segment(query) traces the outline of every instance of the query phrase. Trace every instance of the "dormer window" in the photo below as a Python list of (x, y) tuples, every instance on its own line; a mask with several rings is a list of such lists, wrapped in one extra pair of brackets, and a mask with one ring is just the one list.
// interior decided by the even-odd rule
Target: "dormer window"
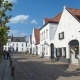
[(17, 41), (18, 42), (19, 42), (18, 38)]
[(64, 38), (64, 32), (60, 32), (62, 33), (59, 33), (59, 40), (65, 39)]

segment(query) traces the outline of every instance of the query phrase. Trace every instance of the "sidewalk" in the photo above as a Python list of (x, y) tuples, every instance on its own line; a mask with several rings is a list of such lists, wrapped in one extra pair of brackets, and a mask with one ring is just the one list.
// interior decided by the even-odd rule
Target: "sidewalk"
[(2, 60), (2, 62), (0, 64), (0, 80), (13, 80), (11, 76), (11, 69), (9, 60)]

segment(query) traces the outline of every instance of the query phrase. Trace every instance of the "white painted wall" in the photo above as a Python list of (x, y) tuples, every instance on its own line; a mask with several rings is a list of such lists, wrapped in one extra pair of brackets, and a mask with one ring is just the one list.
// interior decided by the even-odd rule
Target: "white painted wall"
[(32, 36), (32, 54), (35, 54), (36, 56), (36, 44), (35, 46), (36, 42), (34, 33), (34, 29), (33, 27)]
[[(17, 48), (16, 44), (18, 44), (18, 52), (25, 52), (26, 50), (26, 42), (7, 42), (6, 46), (5, 44), (4, 46), (4, 50), (8, 51), (10, 49), (8, 49), (10, 46), (12, 52), (13, 51), (13, 47), (15, 52), (16, 50), (16, 46)], [(22, 46), (23, 43), (23, 48)], [(13, 45), (14, 43), (14, 47)], [(5, 48), (6, 48), (6, 49), (5, 50)], [(23, 49), (23, 50), (22, 51), (22, 49)]]
[(40, 51), (40, 44), (35, 45), (37, 46), (38, 50), (38, 56), (41, 56)]
[[(16, 47), (18, 47), (18, 53), (19, 52), (25, 52), (26, 50), (26, 42), (11, 42), (11, 47), (15, 48), (14, 49), (14, 51), (16, 51)], [(14, 43), (14, 47), (13, 45)], [(23, 47), (22, 45), (23, 43)], [(17, 45), (18, 43), (18, 46)]]
[[(56, 48), (61, 47), (66, 47), (66, 55), (67, 53), (66, 58), (70, 58), (69, 47), (68, 45), (69, 41), (73, 40), (74, 39), (78, 39), (76, 40), (80, 41), (79, 38), (80, 40), (80, 31), (79, 33), (80, 29), (80, 24), (68, 11), (64, 8), (60, 21), (57, 29), (55, 35), (54, 39), (55, 45), (55, 47), (58, 47)], [(59, 40), (59, 33), (62, 33), (60, 32), (64, 32), (64, 39), (63, 40)]]
[[(53, 43), (55, 32), (57, 28), (57, 24), (53, 23), (48, 23), (47, 25), (43, 27), (40, 31), (40, 54), (41, 56), (43, 51), (44, 55), (44, 56), (50, 58), (51, 54), (50, 52), (51, 52), (50, 48), (50, 44)], [(44, 37), (44, 33), (43, 36), (43, 40), (42, 37), (42, 32), (43, 34), (45, 30), (45, 39)], [(44, 42), (46, 41), (48, 45), (44, 45)], [(46, 30), (48, 30), (48, 34), (46, 36)], [(43, 45), (43, 49), (42, 47)], [(47, 37), (47, 38), (46, 39), (46, 37)]]
[(31, 39), (30, 41), (30, 37), (29, 35), (29, 40), (27, 44), (27, 48), (30, 54), (30, 49), (32, 48)]

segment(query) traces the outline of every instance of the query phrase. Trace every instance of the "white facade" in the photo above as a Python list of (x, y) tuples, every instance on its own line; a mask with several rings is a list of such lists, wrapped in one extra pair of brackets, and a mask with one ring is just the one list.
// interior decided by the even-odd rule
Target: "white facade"
[(38, 55), (39, 56), (41, 56), (40, 51), (40, 44), (35, 45), (37, 46), (37, 50), (36, 48)]
[(7, 51), (11, 50), (9, 51), (13, 52), (26, 52), (27, 48), (26, 50), (26, 42), (12, 42), (11, 39), (8, 39), (8, 41), (6, 45), (4, 45), (3, 49)]
[(57, 23), (48, 23), (43, 27), (42, 28), (40, 31), (40, 53), (42, 56), (43, 57), (50, 58), (51, 56), (51, 49), (50, 44), (53, 43), (54, 37), (57, 27)]
[[(11, 42), (11, 51), (24, 52), (26, 52), (26, 43), (24, 42)], [(12, 48), (13, 48), (13, 49), (12, 50)]]
[(32, 54), (35, 54), (36, 56), (36, 44), (35, 46), (36, 43), (34, 31), (34, 27), (33, 29), (32, 34)]
[[(75, 51), (75, 47), (77, 47), (77, 45), (73, 46), (70, 47), (69, 44), (70, 41), (74, 40), (78, 40), (80, 44), (80, 34), (79, 30), (80, 32), (80, 21), (79, 23), (75, 17), (72, 17), (74, 16), (70, 14), (65, 7), (64, 8), (60, 21), (57, 29), (55, 35), (54, 40), (54, 44), (56, 48), (61, 48), (62, 50), (62, 57), (64, 54), (63, 48), (65, 47), (66, 48), (66, 52), (65, 56), (66, 54), (66, 59), (70, 59), (70, 62), (74, 64), (78, 64), (78, 58), (75, 58), (75, 54), (76, 56)], [(64, 34), (64, 39), (59, 40), (61, 39), (59, 39), (59, 34), (63, 32)], [(80, 55), (80, 45), (79, 46), (79, 54), (77, 55)]]
[(27, 49), (30, 54), (32, 53), (32, 49), (31, 51), (32, 47), (32, 36), (30, 34), (29, 41), (27, 43)]

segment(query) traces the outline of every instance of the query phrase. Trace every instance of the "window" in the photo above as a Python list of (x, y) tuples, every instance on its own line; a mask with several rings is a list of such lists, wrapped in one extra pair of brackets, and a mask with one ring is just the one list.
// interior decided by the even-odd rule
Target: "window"
[(43, 39), (43, 32), (42, 34), (42, 41)]
[(10, 46), (10, 43), (8, 41), (8, 46)]
[(22, 46), (23, 48), (23, 43)]
[(23, 52), (23, 47), (22, 50)]
[(18, 38), (17, 41), (18, 42), (19, 42)]
[(5, 50), (7, 50), (7, 47), (5, 47)]
[(62, 33), (59, 33), (59, 40), (64, 39), (64, 32), (60, 32)]
[(40, 42), (42, 39), (42, 35), (40, 33)]
[(46, 46), (46, 55), (48, 55), (48, 46)]
[(18, 48), (18, 43), (16, 45)]
[(45, 38), (45, 30), (44, 32), (44, 40)]
[(79, 52), (78, 47), (75, 47), (75, 58), (78, 58)]
[(48, 37), (48, 30), (46, 30), (46, 40)]
[(66, 59), (66, 47), (63, 47), (62, 50), (62, 57), (65, 57)]
[(14, 47), (14, 42), (13, 45)]

